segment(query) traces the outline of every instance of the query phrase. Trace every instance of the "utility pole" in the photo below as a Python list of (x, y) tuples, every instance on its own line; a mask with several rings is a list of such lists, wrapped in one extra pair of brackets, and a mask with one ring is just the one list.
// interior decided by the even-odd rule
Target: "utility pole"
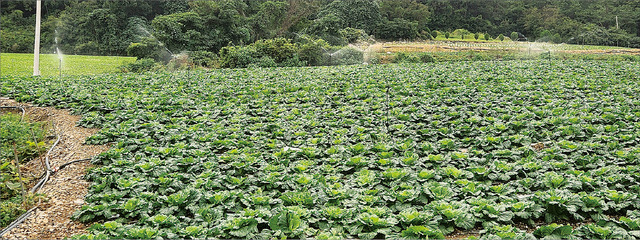
[(40, 40), (40, 36), (41, 14), (41, 0), (37, 0), (36, 9), (36, 21), (35, 32), (34, 53), (34, 61), (33, 76), (38, 76), (40, 75), (39, 64), (39, 58)]

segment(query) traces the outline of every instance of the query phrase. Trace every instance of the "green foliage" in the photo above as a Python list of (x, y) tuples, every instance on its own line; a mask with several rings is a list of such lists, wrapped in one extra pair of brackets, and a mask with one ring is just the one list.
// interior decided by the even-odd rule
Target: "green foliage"
[(206, 67), (210, 68), (215, 67), (218, 59), (218, 57), (216, 53), (205, 51), (193, 51), (188, 53), (188, 57), (191, 62), (197, 66)]
[(256, 48), (252, 46), (240, 47), (242, 46), (228, 46), (221, 49), (219, 54), (220, 58), (220, 66), (224, 68), (243, 68), (248, 66), (255, 61), (255, 57), (259, 55), (258, 54)]
[(330, 47), (328, 43), (322, 39), (314, 39), (305, 35), (300, 42), (296, 43), (298, 47), (298, 55), (301, 61), (303, 61), (313, 66), (323, 65), (326, 61), (327, 55), (326, 57), (326, 52)]
[(252, 36), (251, 36), (254, 41), (262, 39), (276, 38), (280, 29), (287, 17), (287, 10), (289, 7), (287, 2), (283, 1), (265, 1), (260, 3), (258, 11), (254, 14), (250, 16), (248, 20), (252, 30)]
[(289, 237), (293, 238), (298, 237), (303, 235), (304, 225), (300, 217), (299, 213), (289, 210), (284, 209), (278, 213), (273, 215), (269, 220), (269, 226), (273, 231), (281, 232), (282, 236)]
[(0, 228), (3, 228), (7, 226), (12, 222), (19, 216), (25, 212), (27, 212), (21, 206), (21, 204), (18, 197), (17, 200), (13, 201), (0, 201)]
[(316, 18), (311, 25), (305, 32), (305, 33), (317, 36), (323, 39), (332, 45), (342, 45), (347, 42), (343, 38), (339, 31), (347, 28), (364, 30), (366, 34), (372, 34), (378, 25), (381, 23), (382, 19), (379, 6), (377, 1), (357, 0), (337, 0), (326, 5), (316, 14)]
[[(291, 38), (304, 33), (319, 37), (334, 45), (346, 44), (339, 31), (346, 28), (360, 29), (381, 39), (395, 40), (402, 39), (415, 39), (414, 25), (417, 29), (417, 38), (437, 37), (431, 31), (427, 31), (427, 25), (432, 29), (466, 29), (471, 32), (486, 32), (493, 36), (518, 30), (531, 39), (560, 43), (601, 44), (612, 46), (636, 47), (640, 45), (639, 29), (636, 21), (640, 16), (640, 7), (632, 0), (624, 0), (613, 2), (604, 0), (570, 3), (555, 0), (542, 5), (538, 1), (518, 2), (446, 1), (386, 0), (371, 1), (352, 0), (324, 1), (320, 0), (262, 1), (248, 1), (236, 0), (214, 1), (160, 0), (153, 2), (126, 0), (118, 3), (109, 1), (50, 1), (44, 4), (41, 43), (43, 52), (51, 54), (58, 46), (64, 53), (95, 55), (126, 55), (131, 42), (140, 43), (142, 38), (154, 36), (166, 45), (172, 52), (203, 51), (217, 52), (231, 42), (235, 45), (249, 44), (258, 40), (285, 37)], [(9, 1), (2, 10), (0, 45), (5, 52), (31, 52), (35, 17), (34, 4), (23, 1)], [(453, 35), (457, 38), (469, 39), (469, 35)], [(403, 29), (396, 32), (389, 24)]]
[(260, 40), (252, 44), (255, 48), (258, 55), (272, 58), (276, 63), (282, 63), (288, 59), (292, 58), (297, 51), (296, 46), (292, 43), (290, 39), (280, 38), (275, 38), (277, 39)]
[(518, 41), (516, 40), (520, 37), (518, 37), (518, 33), (516, 32), (511, 32), (510, 37), (511, 40), (514, 41)]
[(340, 36), (344, 39), (346, 43), (355, 43), (361, 41), (365, 41), (369, 39), (369, 37), (364, 30), (347, 27), (347, 28), (339, 30), (339, 32)]
[(238, 44), (249, 42), (250, 38), (249, 29), (240, 22), (241, 17), (235, 8), (236, 6), (224, 2), (204, 1), (194, 1), (190, 3), (191, 11), (155, 17), (152, 22), (157, 39), (164, 43), (171, 52), (178, 52), (184, 50), (192, 50), (190, 51), (202, 50), (214, 52), (218, 52), (221, 48), (228, 45), (229, 43)]
[[(57, 78), (1, 76), (0, 95), (39, 105), (70, 108), (83, 116), (78, 125), (102, 128), (87, 143), (110, 143), (112, 148), (94, 159), (95, 166), (85, 177), (92, 182), (85, 205), (73, 217), (81, 222), (99, 222), (83, 237), (106, 238), (256, 238), (437, 238), (467, 229), (478, 229), (484, 239), (525, 239), (560, 235), (567, 238), (590, 239), (638, 237), (638, 150), (636, 138), (640, 121), (637, 113), (640, 68), (630, 61), (528, 61), (439, 62), (435, 64), (402, 64), (291, 68), (221, 69), (190, 72), (162, 72)], [(517, 227), (544, 222), (549, 222), (532, 235)], [(586, 224), (570, 233), (559, 221)], [(435, 77), (439, 81), (421, 81)]]
[(415, 22), (408, 21), (401, 18), (397, 18), (393, 20), (386, 20), (376, 29), (375, 33), (378, 38), (383, 39), (402, 39), (411, 40), (415, 39), (419, 37), (418, 24)]
[(449, 32), (445, 32), (444, 36), (445, 36), (446, 39), (449, 39), (450, 35), (450, 33)]
[(128, 46), (126, 50), (128, 56), (132, 56), (139, 59), (148, 58), (153, 59), (157, 61), (161, 61), (167, 59), (171, 57), (169, 53), (164, 50), (164, 46), (159, 42), (155, 39), (151, 38), (142, 38), (141, 42), (132, 43)]
[(24, 198), (17, 196), (12, 197), (8, 199), (4, 199), (4, 198), (0, 200), (0, 228), (4, 228), (14, 221), (18, 217), (24, 213), (35, 205), (40, 202), (46, 202), (47, 198), (41, 194), (28, 194)]
[(488, 40), (487, 41), (492, 39), (490, 35), (491, 34), (486, 33), (482, 34), (484, 35), (483, 38), (484, 40)]
[(29, 123), (27, 119), (21, 120), (21, 115), (11, 113), (8, 113), (0, 115), (0, 159), (10, 161), (14, 159), (13, 144), (17, 145), (18, 160), (22, 162), (37, 155), (40, 151), (44, 150), (44, 139), (46, 132), (46, 123)]
[(269, 56), (262, 56), (254, 61), (248, 66), (251, 67), (277, 67), (278, 65), (274, 59)]
[(363, 59), (363, 52), (357, 49), (349, 47), (344, 47), (332, 53), (331, 54), (329, 61), (329, 65), (345, 65), (362, 64), (364, 60)]
[(456, 38), (465, 39), (465, 36), (468, 35), (472, 34), (471, 32), (465, 29), (455, 29), (451, 34), (451, 36)]
[(388, 20), (403, 19), (412, 22), (417, 23), (419, 29), (424, 30), (429, 33), (432, 33), (427, 26), (427, 24), (430, 20), (431, 14), (428, 5), (419, 1), (411, 0), (384, 0), (380, 2), (380, 13), (382, 17)]
[(34, 25), (32, 20), (23, 18), (24, 12), (21, 10), (14, 10), (10, 12), (5, 12), (5, 10), (0, 18), (3, 27), (0, 30), (0, 49), (4, 52), (22, 53), (27, 52), (33, 52), (33, 39)]
[(339, 18), (336, 14), (330, 13), (326, 15), (324, 15), (320, 18), (315, 20), (311, 26), (307, 29), (305, 33), (316, 36), (326, 41), (332, 45), (344, 45), (344, 39), (340, 36), (339, 31), (345, 28), (340, 28), (343, 24), (343, 20)]
[(395, 63), (429, 63), (434, 62), (436, 61), (434, 57), (430, 54), (429, 53), (411, 54), (400, 52), (396, 54), (396, 55), (393, 59), (394, 64)]
[(349, 27), (357, 29), (361, 29), (365, 31), (369, 34), (373, 32), (377, 25), (381, 22), (382, 18), (380, 12), (380, 8), (377, 1), (357, 0), (340, 0), (336, 1), (333, 1), (324, 7), (318, 14), (318, 16), (334, 15), (339, 20), (336, 22), (341, 24), (337, 26), (339, 30)]
[[(28, 119), (21, 120), (21, 114), (6, 113), (4, 112), (0, 114), (0, 219), (0, 228), (5, 227), (28, 209), (33, 204), (30, 200), (33, 196), (26, 196), (25, 202), (22, 202), (23, 198), (21, 195), (22, 184), (28, 183), (28, 178), (23, 174), (21, 179), (18, 170), (19, 164), (30, 160), (46, 151), (45, 135), (47, 132), (46, 123), (34, 123), (28, 122)], [(17, 156), (18, 163), (14, 162)], [(16, 151), (14, 154), (14, 145)]]
[(420, 53), (420, 58), (421, 62), (426, 63), (435, 62), (435, 58), (430, 54), (426, 53), (422, 53), (421, 55)]
[(401, 236), (406, 239), (445, 239), (445, 238), (441, 231), (424, 226), (411, 226), (401, 232)]
[(141, 58), (143, 59), (139, 59), (134, 62), (121, 66), (120, 72), (124, 72), (139, 73), (155, 70), (159, 68), (158, 64), (154, 59), (146, 58)]
[(482, 231), (484, 233), (480, 239), (537, 239), (533, 235), (525, 232), (521, 230), (510, 225), (496, 225)]
[(475, 33), (474, 35), (474, 39), (477, 40), (479, 39), (480, 34), (479, 33)]
[(534, 231), (533, 235), (539, 238), (552, 239), (564, 239), (571, 238), (571, 237), (573, 233), (573, 228), (569, 225), (557, 225), (559, 224), (551, 223), (553, 224), (542, 226), (541, 226)]
[(438, 31), (435, 30), (431, 32), (431, 36), (432, 35), (434, 39), (437, 38), (438, 34)]
[(500, 41), (504, 41), (504, 37), (505, 39), (504, 35), (500, 34), (498, 37), (498, 38)]

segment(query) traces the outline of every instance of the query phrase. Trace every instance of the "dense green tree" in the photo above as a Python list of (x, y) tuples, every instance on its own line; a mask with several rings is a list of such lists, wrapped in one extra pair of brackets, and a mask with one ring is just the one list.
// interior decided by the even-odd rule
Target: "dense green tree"
[(393, 20), (384, 20), (384, 23), (379, 26), (375, 33), (378, 38), (392, 40), (397, 39), (410, 40), (418, 38), (418, 23), (401, 18), (397, 18)]
[(404, 19), (413, 22), (417, 23), (418, 28), (427, 32), (432, 32), (428, 29), (427, 25), (429, 22), (431, 13), (427, 5), (425, 5), (415, 0), (382, 0), (380, 3), (380, 12), (382, 17), (388, 20), (392, 21), (396, 19)]
[[(431, 0), (209, 0), (204, 1), (182, 0), (52, 0), (43, 2), (41, 40), (41, 52), (52, 52), (58, 47), (65, 53), (76, 54), (125, 55), (130, 44), (140, 42), (142, 38), (151, 38), (164, 42), (172, 51), (191, 50), (215, 51), (228, 44), (239, 45), (251, 43), (261, 39), (284, 37), (299, 41), (299, 36), (306, 33), (322, 38), (333, 44), (347, 43), (339, 32), (347, 28), (359, 29), (376, 38), (389, 40), (436, 36), (435, 32), (427, 29), (438, 30), (442, 33), (462, 29), (474, 32), (485, 32), (493, 36), (506, 35), (512, 32), (521, 32), (530, 40), (546, 40), (556, 42), (612, 44), (623, 46), (634, 46), (640, 36), (640, 0), (457, 0), (453, 1)], [(0, 46), (2, 51), (17, 52), (31, 52), (33, 47), (33, 32), (35, 20), (35, 1), (31, 0), (0, 1)]]
[(157, 39), (164, 43), (168, 49), (174, 52), (189, 50), (189, 51), (204, 50), (216, 52), (228, 44), (242, 44), (250, 41), (250, 35), (249, 30), (244, 23), (244, 17), (240, 14), (246, 5), (240, 1), (222, 1), (218, 2), (210, 1), (195, 1), (190, 3), (191, 11), (161, 16), (157, 16), (152, 22)]
[[(335, 27), (342, 29), (347, 27), (365, 30), (369, 34), (371, 34), (382, 20), (382, 18), (378, 1), (362, 0), (335, 0), (322, 9), (317, 15), (318, 24), (324, 25), (328, 21), (323, 18), (337, 18), (337, 21), (333, 20), (329, 20), (329, 21), (340, 25)], [(316, 29), (323, 29), (318, 27), (313, 27)]]
[(252, 40), (257, 40), (262, 39), (273, 38), (277, 36), (286, 17), (288, 6), (288, 2), (276, 1), (267, 1), (260, 4), (258, 12), (250, 17), (249, 22), (251, 26), (252, 34)]

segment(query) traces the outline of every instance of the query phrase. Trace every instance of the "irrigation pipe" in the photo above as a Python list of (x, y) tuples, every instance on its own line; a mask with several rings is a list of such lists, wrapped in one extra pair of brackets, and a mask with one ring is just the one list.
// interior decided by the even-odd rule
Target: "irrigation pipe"
[[(56, 140), (52, 146), (49, 149), (45, 155), (45, 172), (39, 181), (34, 186), (29, 192), (34, 193), (42, 188), (53, 174), (69, 165), (80, 162), (87, 161), (91, 160), (91, 158), (80, 159), (67, 162), (61, 165), (57, 169), (52, 169), (50, 164), (49, 157), (50, 154), (60, 141), (60, 135), (56, 133)], [(25, 220), (34, 212), (37, 207), (33, 207), (19, 217), (5, 228), (0, 231), (0, 239), (2, 236), (21, 224)], [(21, 109), (22, 113), (21, 122), (24, 117), (25, 112), (24, 108), (20, 107), (6, 107), (2, 106), (1, 108), (5, 108)]]
[(19, 106), (0, 106), (0, 109), (20, 109), (22, 113), (21, 118), (20, 122), (21, 121), (22, 122), (24, 118), (25, 112), (24, 108)]
[(77, 163), (79, 162), (88, 161), (92, 159), (90, 158), (84, 158), (86, 159), (82, 159), (70, 161), (61, 165), (53, 170), (54, 174), (61, 170), (67, 166), (71, 164)]
[(34, 207), (32, 208), (20, 216), (13, 222), (6, 227), (6, 228), (1, 231), (0, 232), (0, 237), (1, 237), (8, 232), (14, 228), (18, 226), (25, 220), (30, 216), (37, 207)]
[(36, 192), (48, 181), (50, 176), (53, 171), (51, 168), (49, 159), (49, 155), (51, 152), (59, 142), (60, 141), (60, 137), (61, 136), (57, 135), (57, 139), (56, 141), (47, 152), (45, 155), (45, 163), (46, 167), (45, 172), (46, 170), (45, 176), (30, 190), (31, 194)]

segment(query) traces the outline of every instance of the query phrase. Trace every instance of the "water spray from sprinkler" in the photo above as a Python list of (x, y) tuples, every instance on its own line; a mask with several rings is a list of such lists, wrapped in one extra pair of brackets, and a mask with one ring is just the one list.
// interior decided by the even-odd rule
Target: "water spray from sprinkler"
[(57, 30), (58, 29), (54, 30), (55, 34), (54, 38), (55, 46), (55, 52), (57, 55), (59, 62), (59, 75), (61, 78), (62, 74), (62, 70), (63, 54), (59, 47), (59, 37), (58, 39), (59, 34)]

